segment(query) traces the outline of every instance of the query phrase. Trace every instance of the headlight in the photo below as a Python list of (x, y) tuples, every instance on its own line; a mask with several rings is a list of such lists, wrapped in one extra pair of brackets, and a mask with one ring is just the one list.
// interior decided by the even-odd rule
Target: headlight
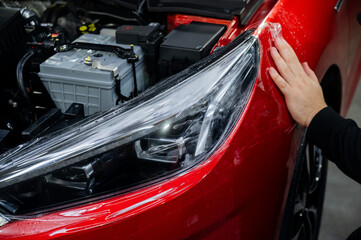
[(1, 211), (10, 214), (21, 214), (77, 201), (90, 199), (111, 194), (117, 194), (121, 191), (158, 181), (186, 170), (205, 159), (217, 149), (232, 129), (239, 117), (247, 101), (257, 75), (259, 51), (257, 39), (246, 32), (226, 47), (219, 50), (199, 63), (161, 83), (152, 89), (147, 94), (105, 113), (99, 114), (60, 132), (40, 138), (20, 146), (0, 156), (0, 201)]

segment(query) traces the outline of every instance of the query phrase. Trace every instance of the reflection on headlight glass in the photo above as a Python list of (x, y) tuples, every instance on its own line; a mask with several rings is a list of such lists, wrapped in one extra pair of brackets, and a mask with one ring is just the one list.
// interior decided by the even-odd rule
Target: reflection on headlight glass
[[(250, 36), (243, 36), (235, 46), (224, 49), (212, 63), (202, 67), (185, 77), (178, 83), (171, 86), (157, 95), (139, 103), (131, 108), (123, 106), (93, 117), (71, 128), (55, 134), (37, 139), (13, 149), (0, 157), (0, 210), (6, 213), (20, 214), (98, 196), (112, 193), (153, 182), (187, 169), (207, 158), (222, 142), (232, 129), (248, 99), (249, 94), (257, 75), (258, 63), (258, 54), (257, 39)], [(178, 77), (183, 78), (181, 73)]]

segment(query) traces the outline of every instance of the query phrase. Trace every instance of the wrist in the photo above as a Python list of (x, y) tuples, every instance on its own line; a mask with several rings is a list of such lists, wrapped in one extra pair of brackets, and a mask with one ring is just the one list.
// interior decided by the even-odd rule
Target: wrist
[(323, 109), (327, 107), (327, 105), (328, 104), (324, 103), (323, 104), (315, 106), (315, 107), (311, 113), (310, 114), (307, 120), (306, 119), (305, 127), (309, 127), (310, 124), (313, 118)]

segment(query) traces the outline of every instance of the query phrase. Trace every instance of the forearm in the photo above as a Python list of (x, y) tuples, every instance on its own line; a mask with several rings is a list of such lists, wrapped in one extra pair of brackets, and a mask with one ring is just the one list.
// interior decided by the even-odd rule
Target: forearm
[(312, 120), (307, 131), (306, 137), (308, 141), (322, 149), (331, 161), (335, 162), (338, 167), (347, 175), (360, 183), (361, 183), (361, 130), (353, 120), (345, 119), (328, 107), (323, 109), (318, 113), (315, 116)]

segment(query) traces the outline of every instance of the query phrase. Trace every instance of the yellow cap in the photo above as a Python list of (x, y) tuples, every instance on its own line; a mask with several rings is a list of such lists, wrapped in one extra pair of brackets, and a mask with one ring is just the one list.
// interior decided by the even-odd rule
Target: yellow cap
[(79, 27), (79, 30), (82, 31), (82, 32), (87, 30), (87, 26), (84, 25), (84, 26)]

